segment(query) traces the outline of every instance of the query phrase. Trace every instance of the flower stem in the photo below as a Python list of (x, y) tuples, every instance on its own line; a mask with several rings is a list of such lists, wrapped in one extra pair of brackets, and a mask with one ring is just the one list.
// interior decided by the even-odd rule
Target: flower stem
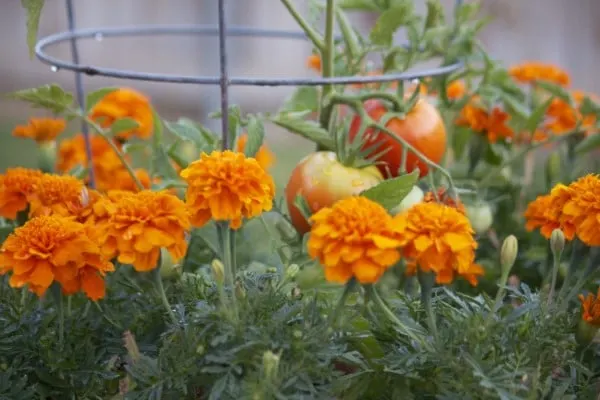
[(235, 296), (235, 285), (236, 269), (234, 253), (235, 249), (234, 239), (234, 232), (225, 221), (218, 224), (219, 234), (219, 238), (222, 251), (222, 256), (224, 268), (224, 284), (230, 288), (230, 295), (229, 297), (234, 315), (236, 319), (239, 315), (237, 304), (237, 300)]
[(59, 284), (55, 282), (50, 288), (50, 291), (54, 301), (57, 308), (58, 320), (58, 332), (59, 348), (62, 349), (64, 344), (64, 331), (65, 319), (64, 310), (63, 297), (61, 292), (61, 288)]
[(356, 287), (357, 281), (353, 278), (346, 283), (344, 290), (341, 296), (338, 301), (336, 306), (332, 313), (329, 315), (328, 322), (328, 326), (333, 327), (337, 320), (346, 302), (349, 295), (354, 289)]
[(290, 0), (280, 0), (287, 9), (290, 14), (302, 29), (306, 35), (317, 49), (322, 50), (324, 46), (323, 40), (320, 34), (309, 25), (307, 21), (303, 18), (295, 7)]
[(160, 272), (161, 258), (159, 257), (158, 265), (152, 272), (157, 291), (158, 290), (161, 301), (169, 316), (174, 324), (178, 324), (178, 321), (167, 298), (162, 279)]
[(562, 251), (557, 254), (553, 254), (553, 263), (552, 276), (550, 288), (547, 301), (547, 306), (549, 306), (552, 302), (552, 300), (554, 296), (557, 278), (561, 260), (562, 252)]
[(433, 310), (431, 301), (432, 297), (432, 291), (435, 281), (435, 275), (431, 272), (426, 272), (419, 269), (418, 274), (418, 280), (421, 287), (421, 292), (420, 299), (426, 313), (429, 328), (434, 338), (437, 338), (437, 327), (435, 314)]
[[(334, 37), (335, 15), (335, 0), (327, 0), (326, 6), (325, 25), (325, 44), (321, 50), (322, 60), (322, 78), (334, 77), (334, 60), (335, 48)], [(322, 93), (322, 97), (321, 112), (319, 121), (322, 128), (328, 129), (333, 106), (328, 99), (334, 91), (334, 84), (328, 84), (323, 86)]]

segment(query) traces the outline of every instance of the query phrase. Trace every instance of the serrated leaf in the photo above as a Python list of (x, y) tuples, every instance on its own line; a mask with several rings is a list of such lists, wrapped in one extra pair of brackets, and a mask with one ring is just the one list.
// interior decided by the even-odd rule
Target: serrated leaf
[(578, 154), (582, 154), (596, 149), (600, 147), (600, 134), (592, 134), (581, 141), (575, 148), (575, 152)]
[(163, 121), (164, 124), (168, 131), (172, 133), (180, 139), (186, 141), (190, 141), (195, 144), (198, 149), (203, 149), (206, 144), (203, 136), (200, 130), (190, 121), (182, 118), (175, 122)]
[(497, 92), (507, 108), (508, 107), (515, 114), (520, 118), (525, 121), (529, 120), (530, 116), (530, 109), (521, 101), (514, 96), (511, 95), (502, 91)]
[(244, 152), (247, 157), (254, 157), (262, 145), (264, 140), (265, 132), (263, 121), (255, 116), (248, 116), (248, 123), (246, 129), (248, 137), (247, 141), (245, 145)]
[(377, 185), (360, 193), (360, 195), (378, 203), (388, 210), (390, 210), (399, 205), (412, 189), (419, 177), (418, 171), (413, 171), (413, 172), (383, 181)]
[(138, 122), (131, 118), (123, 118), (115, 121), (110, 127), (110, 133), (114, 136), (118, 135), (118, 134), (123, 132), (128, 131), (135, 129), (140, 126)]
[(299, 135), (322, 146), (323, 148), (331, 150), (334, 148), (334, 142), (326, 130), (321, 127), (317, 122), (306, 120), (301, 115), (305, 113), (281, 113), (271, 118), (271, 121), (275, 124), (286, 129), (291, 132)]
[(560, 86), (556, 84), (550, 82), (544, 81), (536, 81), (535, 84), (538, 87), (543, 89), (547, 91), (551, 94), (572, 105), (572, 100), (571, 96), (567, 90)]
[(48, 85), (44, 85), (37, 88), (31, 88), (10, 93), (9, 96), (10, 97), (30, 103), (35, 108), (44, 108), (58, 114), (62, 113), (73, 105), (74, 98), (72, 94), (63, 90), (61, 87), (56, 84), (52, 84)]
[(104, 88), (94, 91), (90, 92), (86, 97), (86, 101), (85, 106), (86, 111), (90, 111), (99, 101), (103, 99), (106, 95), (119, 89), (120, 88), (114, 87), (107, 87), (109, 88)]
[(373, 44), (387, 46), (391, 45), (394, 33), (403, 25), (409, 21), (413, 15), (413, 7), (412, 2), (406, 1), (401, 1), (393, 7), (383, 12), (379, 17), (375, 24), (375, 25), (370, 34), (370, 39)]
[(36, 45), (40, 19), (42, 10), (44, 5), (44, 0), (21, 0), (21, 4), (26, 11), (27, 45), (28, 45), (30, 58), (33, 58), (35, 51), (35, 45)]
[(310, 86), (308, 87), (299, 87), (294, 91), (288, 100), (286, 100), (280, 112), (295, 112), (309, 110), (315, 112), (319, 109), (319, 88), (315, 86)]

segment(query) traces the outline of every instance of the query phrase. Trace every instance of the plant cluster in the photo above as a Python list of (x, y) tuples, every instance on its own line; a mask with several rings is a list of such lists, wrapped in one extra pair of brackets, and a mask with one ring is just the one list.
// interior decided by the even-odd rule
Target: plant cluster
[[(426, 15), (417, 15), (410, 0), (312, 0), (310, 18), (301, 15), (291, 0), (280, 0), (315, 47), (306, 65), (322, 76), (372, 76), (371, 83), (298, 88), (276, 113), (244, 114), (237, 106), (211, 116), (229, 119), (229, 131), (217, 133), (190, 119), (163, 120), (143, 93), (127, 87), (107, 88), (88, 93), (82, 105), (55, 83), (10, 94), (41, 111), (12, 134), (38, 143), (39, 168), (9, 167), (0, 176), (0, 399), (503, 399), (594, 399), (600, 390), (600, 292), (597, 275), (600, 258), (600, 178), (596, 172), (600, 107), (593, 95), (572, 89), (568, 72), (546, 63), (530, 62), (506, 68), (491, 58), (476, 37), (487, 21), (478, 17), (478, 4), (467, 2), (455, 8), (452, 23), (438, 0), (428, 0)], [(278, 164), (264, 140), (267, 122), (314, 142), (317, 148), (293, 169), (280, 199), (271, 172)], [(447, 74), (410, 81), (389, 81), (385, 74), (404, 72), (434, 58), (443, 66), (462, 65)], [(368, 36), (362, 36), (348, 21), (349, 12), (372, 11), (380, 15)], [(29, 44), (33, 44), (43, 0), (22, 1), (28, 12)], [(66, 136), (70, 121), (86, 123), (92, 133)], [(403, 29), (409, 42), (395, 45), (392, 36)], [(375, 55), (381, 63), (365, 61)]]

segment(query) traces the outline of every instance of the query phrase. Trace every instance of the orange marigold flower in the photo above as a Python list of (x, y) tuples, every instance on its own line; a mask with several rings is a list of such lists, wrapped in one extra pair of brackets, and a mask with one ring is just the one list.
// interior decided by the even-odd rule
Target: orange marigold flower
[[(124, 167), (116, 171), (111, 184), (107, 190), (120, 190), (134, 192), (140, 191), (137, 185), (129, 172)], [(144, 188), (144, 189), (148, 189), (151, 187), (152, 181), (150, 176), (147, 170), (139, 168), (135, 170), (135, 174), (138, 179)]]
[(585, 297), (580, 294), (578, 299), (581, 301), (583, 310), (582, 319), (586, 322), (591, 325), (600, 327), (600, 287), (597, 294), (590, 293)]
[(152, 135), (153, 123), (153, 114), (150, 102), (148, 98), (142, 94), (132, 89), (126, 88), (121, 88), (109, 93), (92, 108), (90, 117), (99, 123), (102, 127), (107, 128), (111, 126), (116, 120), (124, 118), (130, 118), (136, 121), (139, 126), (131, 130), (121, 132), (117, 135), (121, 139), (127, 140), (134, 136), (144, 139), (148, 138)]
[(456, 99), (464, 97), (466, 93), (466, 87), (464, 82), (462, 81), (457, 80), (452, 82), (447, 86), (446, 92), (447, 90), (447, 97), (450, 99)]
[(435, 202), (439, 202), (448, 206), (452, 207), (456, 209), (461, 213), (466, 215), (466, 210), (464, 205), (459, 199), (455, 198), (449, 194), (446, 188), (440, 187), (437, 191), (437, 196), (432, 192), (428, 192), (424, 195), (423, 202), (429, 202), (427, 203)]
[(544, 125), (545, 128), (558, 135), (570, 132), (570, 131), (574, 130), (581, 119), (581, 116), (578, 110), (570, 105), (562, 99), (556, 98), (552, 100), (552, 101), (546, 113), (548, 118)]
[(382, 206), (366, 198), (358, 196), (354, 196), (336, 202), (333, 206), (321, 209), (310, 218), (312, 224), (310, 236), (307, 244), (309, 255), (313, 258), (317, 258), (325, 269), (325, 276), (328, 281), (341, 283), (345, 283), (354, 276), (360, 283), (367, 284), (376, 282), (388, 268), (395, 264), (400, 258), (400, 253), (398, 249), (401, 243), (399, 237), (392, 224), (392, 218)]
[(16, 137), (29, 138), (34, 140), (39, 143), (50, 142), (56, 140), (57, 136), (65, 130), (66, 126), (66, 122), (64, 119), (42, 118), (31, 118), (28, 123), (28, 125), (20, 125), (15, 127), (12, 134)]
[(85, 200), (82, 196), (85, 190), (84, 182), (74, 177), (66, 175), (43, 174), (39, 179), (30, 200), (30, 216), (35, 217), (35, 216), (55, 214), (66, 217), (73, 216), (73, 210), (81, 208)]
[(118, 261), (125, 264), (131, 264), (138, 272), (154, 270), (157, 266), (161, 248), (167, 249), (175, 262), (179, 261), (185, 254), (187, 250), (187, 244), (185, 233), (190, 229), (190, 222), (187, 210), (183, 201), (165, 191), (158, 192), (146, 191), (126, 195), (120, 194), (113, 196), (114, 204), (109, 211), (110, 215), (107, 239), (102, 245), (105, 255), (110, 258), (117, 256)]
[(412, 268), (407, 268), (407, 273), (415, 273), (417, 267), (426, 272), (433, 271), (436, 275), (436, 282), (443, 284), (451, 283), (457, 274), (469, 281), (473, 286), (477, 286), (477, 276), (485, 274), (483, 268), (479, 265), (474, 263), (477, 243), (473, 237), (474, 232), (466, 216), (454, 208), (440, 203), (426, 203), (422, 202), (415, 205), (404, 212), (394, 217), (393, 224), (400, 233), (403, 257), (412, 262)]
[[(267, 170), (274, 164), (275, 160), (275, 156), (265, 144), (263, 144), (256, 153), (254, 157), (263, 169)], [(248, 134), (243, 134), (238, 138), (237, 143), (237, 152), (243, 153), (245, 149), (248, 138)]]
[(509, 74), (518, 81), (524, 83), (531, 83), (537, 81), (545, 81), (557, 84), (563, 86), (568, 86), (570, 83), (570, 78), (568, 73), (564, 70), (556, 66), (550, 64), (539, 62), (526, 62), (521, 64), (514, 66), (509, 69)]
[(84, 225), (65, 217), (55, 216), (41, 216), (30, 220), (8, 237), (3, 244), (0, 250), (0, 274), (12, 273), (9, 283), (11, 287), (21, 287), (28, 285), (29, 289), (41, 297), (55, 280), (62, 286), (64, 294), (73, 294), (81, 290), (92, 300), (97, 300), (103, 298), (105, 294), (105, 286), (103, 278), (106, 272), (114, 271), (114, 267), (111, 263), (101, 256), (100, 248), (88, 237), (88, 230)]
[(473, 104), (468, 104), (463, 108), (459, 117), (456, 122), (458, 126), (467, 126), (475, 131), (486, 135), (489, 142), (494, 143), (501, 139), (510, 140), (514, 137), (514, 132), (507, 124), (510, 119), (510, 115), (496, 106), (489, 112)]
[(200, 159), (192, 163), (181, 172), (181, 176), (188, 184), (186, 199), (191, 215), (193, 225), (199, 227), (205, 225), (211, 218), (218, 221), (229, 221), (231, 229), (241, 228), (242, 218), (252, 218), (259, 215), (263, 212), (271, 210), (275, 191), (273, 178), (267, 174), (255, 159), (245, 157), (243, 153), (227, 151), (213, 151), (210, 155), (203, 153)]
[(540, 196), (529, 204), (524, 214), (526, 220), (526, 229), (531, 231), (540, 227), (540, 232), (545, 238), (549, 239), (554, 229), (561, 229), (568, 240), (572, 240), (575, 234), (575, 227), (573, 219), (567, 215), (563, 213), (563, 209), (570, 199), (573, 193), (571, 188), (561, 184), (557, 184), (548, 195)]
[(600, 179), (598, 175), (590, 174), (580, 178), (569, 185), (570, 196), (566, 199), (562, 213), (565, 217), (572, 221), (578, 237), (581, 241), (590, 246), (600, 246)]
[(314, 71), (320, 72), (322, 67), (321, 57), (319, 55), (313, 54), (307, 58), (307, 66), (311, 69), (316, 70)]
[(29, 203), (29, 199), (34, 191), (38, 181), (43, 175), (42, 171), (18, 167), (7, 169), (5, 173), (0, 176), (0, 216), (10, 219), (16, 219), (18, 212), (25, 211)]

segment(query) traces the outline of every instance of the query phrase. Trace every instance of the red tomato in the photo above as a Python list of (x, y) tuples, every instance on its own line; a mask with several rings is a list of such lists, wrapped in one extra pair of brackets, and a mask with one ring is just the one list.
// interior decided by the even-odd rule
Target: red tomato
[[(440, 163), (445, 153), (447, 140), (445, 127), (441, 115), (435, 107), (425, 100), (420, 99), (404, 119), (392, 118), (387, 122), (386, 127), (397, 136), (402, 138), (434, 163)], [(385, 133), (375, 132), (371, 129), (367, 129), (363, 135), (367, 138), (364, 142), (363, 149), (381, 142), (385, 143), (374, 149), (373, 153), (378, 153), (387, 147), (392, 148), (376, 160), (382, 162), (378, 166), (383, 175), (387, 175), (387, 167), (392, 177), (396, 177), (402, 162), (402, 146)], [(368, 100), (364, 105), (368, 115), (377, 122), (388, 110), (383, 103), (377, 100)], [(415, 154), (409, 151), (406, 163), (406, 168), (409, 173), (416, 167), (420, 168), (420, 177), (427, 175), (429, 168), (424, 162), (417, 158)], [(359, 130), (361, 122), (360, 117), (355, 116), (350, 126), (349, 139), (353, 141)]]
[(309, 155), (299, 162), (293, 171), (285, 190), (286, 200), (292, 223), (301, 235), (310, 230), (310, 226), (302, 214), (294, 204), (297, 194), (302, 195), (313, 213), (324, 207), (330, 206), (337, 201), (357, 194), (382, 182), (383, 177), (379, 170), (374, 166), (359, 169), (345, 166), (339, 162), (334, 152), (317, 152)]

